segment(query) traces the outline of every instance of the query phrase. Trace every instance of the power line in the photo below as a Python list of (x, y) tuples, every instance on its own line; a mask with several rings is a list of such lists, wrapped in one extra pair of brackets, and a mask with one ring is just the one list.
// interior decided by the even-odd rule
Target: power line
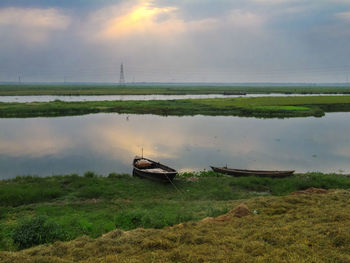
[(119, 84), (122, 86), (126, 85), (125, 84), (124, 69), (123, 64), (122, 62), (120, 69), (120, 77)]

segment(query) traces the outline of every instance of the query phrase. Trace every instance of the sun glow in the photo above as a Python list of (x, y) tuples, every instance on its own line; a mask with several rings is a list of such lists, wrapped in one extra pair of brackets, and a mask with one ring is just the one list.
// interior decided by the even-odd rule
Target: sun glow
[(129, 19), (135, 22), (137, 22), (140, 20), (146, 19), (156, 14), (160, 11), (159, 8), (152, 8), (148, 5), (150, 4), (144, 4), (144, 5), (140, 7), (135, 10), (129, 15)]
[[(172, 13), (177, 9), (174, 7), (168, 7), (162, 8), (154, 6), (147, 1), (143, 1), (138, 5), (132, 8), (127, 14), (122, 16), (118, 16), (109, 20), (105, 26), (105, 28), (102, 33), (102, 36), (106, 38), (117, 38), (121, 36), (132, 34), (149, 33), (163, 33), (176, 30), (176, 29), (179, 24), (179, 19), (178, 21)], [(158, 19), (160, 16), (162, 19)]]

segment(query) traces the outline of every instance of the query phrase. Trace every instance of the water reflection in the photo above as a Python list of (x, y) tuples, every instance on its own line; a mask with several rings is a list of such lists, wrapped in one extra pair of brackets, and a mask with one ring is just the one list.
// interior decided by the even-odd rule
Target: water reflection
[(60, 133), (49, 124), (47, 123), (41, 123), (39, 126), (32, 122), (23, 123), (10, 121), (0, 126), (0, 154), (15, 157), (25, 156), (38, 157), (49, 155), (57, 154), (68, 148), (71, 143), (72, 138)]
[(350, 113), (333, 113), (320, 118), (271, 119), (265, 120), (252, 118), (196, 116), (192, 117), (164, 117), (149, 115), (134, 115), (100, 114), (73, 117), (18, 119), (0, 119), (0, 177), (5, 178), (28, 174), (43, 175), (81, 173), (91, 170), (101, 174), (107, 174), (111, 172), (131, 172), (131, 161), (135, 154), (141, 154), (142, 147), (146, 156), (163, 162), (181, 171), (188, 171), (209, 169), (209, 165), (226, 165), (238, 168), (259, 169), (295, 169), (299, 172), (313, 171), (334, 172), (350, 172), (350, 140), (348, 136), (350, 129)]

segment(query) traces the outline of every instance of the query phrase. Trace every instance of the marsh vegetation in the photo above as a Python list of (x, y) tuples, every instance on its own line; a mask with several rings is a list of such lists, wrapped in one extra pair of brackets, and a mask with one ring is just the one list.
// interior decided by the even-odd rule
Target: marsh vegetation
[(0, 117), (5, 118), (46, 116), (47, 117), (76, 115), (80, 115), (92, 113), (107, 112), (142, 114), (153, 114), (165, 116), (172, 115), (180, 116), (191, 115), (238, 116), (260, 117), (267, 118), (280, 117), (278, 118), (289, 117), (322, 116), (327, 112), (333, 112), (350, 111), (350, 96), (316, 96), (314, 97), (266, 97), (244, 98), (210, 99), (195, 99), (179, 100), (157, 101), (101, 101), (79, 102), (65, 102), (57, 100), (52, 102), (12, 103), (0, 103)]
[(187, 85), (189, 84), (179, 85), (175, 84), (171, 85), (150, 85), (145, 85), (129, 84), (125, 86), (122, 86), (115, 84), (33, 84), (0, 84), (0, 96), (51, 95), (137, 95), (146, 95), (155, 94), (172, 95), (195, 94), (217, 94), (242, 93), (262, 93), (266, 94), (271, 93), (300, 94), (316, 94), (320, 93), (331, 94), (350, 94), (350, 87), (346, 86), (320, 86), (308, 85), (302, 86), (298, 85), (294, 86), (290, 85), (289, 86), (249, 85), (214, 85)]
[(126, 174), (111, 174), (107, 177), (98, 176), (90, 171), (83, 176), (71, 175), (47, 177), (21, 177), (11, 180), (0, 181), (0, 209), (1, 213), (0, 222), (0, 246), (1, 250), (13, 250), (30, 247), (42, 243), (51, 243), (57, 240), (66, 241), (85, 235), (95, 238), (114, 229), (127, 230), (138, 228), (162, 228), (184, 222), (195, 221), (208, 217), (216, 217), (229, 211), (236, 200), (249, 199), (261, 196), (284, 196), (294, 191), (315, 187), (330, 189), (350, 189), (350, 177), (344, 175), (312, 173), (296, 175), (291, 177), (278, 179), (250, 177), (234, 178), (212, 172), (190, 173), (181, 174), (174, 182), (178, 190), (170, 184), (163, 184), (131, 177)]

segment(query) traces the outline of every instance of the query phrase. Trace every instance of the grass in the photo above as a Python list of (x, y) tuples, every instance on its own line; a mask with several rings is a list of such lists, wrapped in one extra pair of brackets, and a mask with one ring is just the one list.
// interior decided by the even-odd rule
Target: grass
[[(69, 242), (57, 242), (52, 245), (41, 246), (13, 253), (0, 252), (0, 261), (5, 263), (30, 262), (159, 262), (227, 262), (238, 263), (286, 262), (295, 263), (318, 262), (331, 262), (344, 263), (350, 261), (350, 206), (348, 201), (350, 197), (350, 190), (337, 190), (322, 194), (311, 194), (291, 195), (280, 197), (259, 197), (244, 201), (250, 210), (256, 212), (240, 218), (231, 212), (217, 219), (209, 219), (195, 222), (193, 221), (162, 229), (145, 229), (141, 228), (126, 232), (118, 230), (113, 231), (96, 239), (85, 236)], [(243, 201), (236, 200), (229, 203), (229, 208), (232, 209)]]
[(248, 93), (265, 93), (306, 94), (317, 94), (321, 93), (328, 94), (350, 94), (350, 87), (346, 86), (329, 86), (325, 87), (317, 86), (243, 86), (217, 85), (135, 85), (129, 84), (126, 86), (112, 85), (84, 84), (0, 84), (0, 96), (48, 95), (149, 95), (153, 94), (170, 95), (197, 94), (224, 94), (245, 92)]
[(273, 111), (302, 111), (306, 112), (312, 110), (308, 107), (298, 106), (257, 106), (253, 109), (264, 111), (266, 110)]
[[(0, 250), (15, 250), (21, 247), (14, 241), (13, 232), (20, 228), (22, 220), (26, 222), (45, 217), (47, 226), (58, 225), (54, 230), (59, 233), (63, 240), (71, 240), (84, 235), (95, 238), (115, 229), (130, 230), (138, 227), (159, 229), (181, 223), (220, 215), (227, 212), (235, 200), (248, 199), (262, 195), (267, 196), (273, 195), (282, 196), (294, 191), (314, 187), (329, 189), (350, 189), (350, 177), (343, 175), (314, 173), (278, 179), (250, 177), (242, 177), (238, 178), (225, 176), (213, 172), (187, 173), (180, 175), (174, 182), (180, 192), (175, 189), (171, 184), (162, 184), (125, 175), (112, 174), (108, 177), (100, 177), (90, 172), (82, 176), (73, 175), (44, 177), (19, 177), (12, 180), (0, 181)], [(49, 194), (51, 189), (53, 194)]]
[(102, 112), (111, 112), (137, 114), (176, 115), (180, 116), (187, 115), (220, 115), (241, 116), (262, 117), (267, 118), (280, 117), (278, 118), (288, 117), (323, 116), (325, 112), (346, 111), (350, 111), (350, 96), (316, 96), (314, 97), (266, 97), (244, 98), (208, 99), (193, 99), (179, 100), (157, 101), (103, 101), (81, 102), (64, 102), (59, 100), (51, 102), (13, 103), (0, 103), (0, 117), (4, 118), (27, 117), (36, 117), (43, 116), (47, 117), (77, 115)]

